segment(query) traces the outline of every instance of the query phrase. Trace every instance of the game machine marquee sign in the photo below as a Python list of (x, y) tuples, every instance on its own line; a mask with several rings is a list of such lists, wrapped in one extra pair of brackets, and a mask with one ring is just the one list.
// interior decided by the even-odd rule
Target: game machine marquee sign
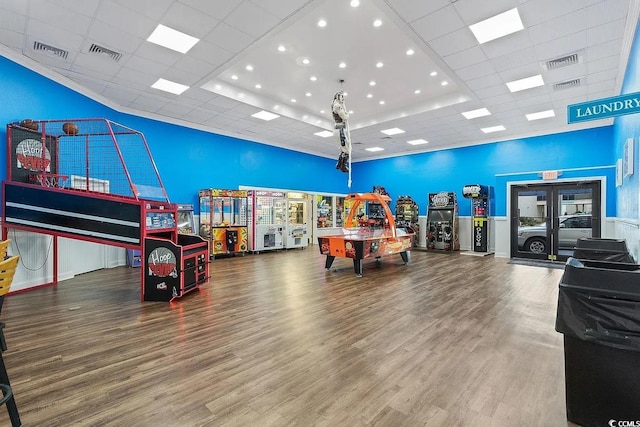
[(7, 130), (9, 142), (11, 149), (11, 163), (9, 180), (14, 182), (35, 183), (44, 176), (57, 174), (57, 138), (49, 135), (44, 135), (40, 132), (13, 124), (9, 124)]
[(426, 240), (428, 249), (451, 251), (459, 250), (458, 221), (458, 206), (455, 193), (443, 191), (436, 193), (428, 193), (428, 200), (427, 225)]

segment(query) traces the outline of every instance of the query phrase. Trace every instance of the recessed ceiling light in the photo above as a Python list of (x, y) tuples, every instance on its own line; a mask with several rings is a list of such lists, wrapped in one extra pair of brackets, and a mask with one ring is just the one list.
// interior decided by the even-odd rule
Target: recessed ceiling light
[(511, 92), (516, 92), (544, 85), (543, 79), (541, 75), (537, 75), (530, 77), (510, 82), (506, 83), (506, 84)]
[(376, 19), (375, 21), (374, 19), (373, 26), (376, 27), (380, 27), (382, 25), (382, 21), (380, 19)]
[(353, 110), (349, 110), (348, 112), (351, 116), (352, 114), (353, 116), (354, 112)]
[(269, 121), (277, 118), (281, 116), (278, 115), (264, 110), (261, 111), (253, 114), (251, 116), (265, 121)]
[(304, 115), (301, 117), (305, 120), (308, 119), (308, 115), (304, 114), (306, 115)]
[(446, 86), (448, 85), (448, 81), (442, 81), (441, 84), (442, 86)]
[(376, 62), (376, 67), (378, 68), (382, 68), (384, 66), (383, 62), (378, 62), (377, 64)]
[(420, 89), (416, 89), (414, 92), (414, 94), (420, 94), (421, 92), (421, 90)]
[(189, 88), (188, 86), (167, 80), (160, 78), (150, 87), (157, 89), (172, 93), (178, 95), (179, 95)]
[(406, 52), (406, 55), (410, 56), (414, 54), (416, 52), (412, 49), (408, 49)]
[(327, 23), (327, 21), (323, 19), (320, 19), (317, 24), (319, 28), (320, 27), (322, 28), (326, 27)]
[(234, 80), (238, 80), (238, 76), (236, 75), (231, 75), (231, 79)]
[(253, 69), (254, 69), (252, 65), (250, 65), (250, 64), (246, 66), (246, 70), (249, 71), (253, 71)]
[(477, 23), (469, 26), (470, 29), (480, 44), (511, 34), (524, 29), (524, 27), (520, 18), (517, 7)]
[(344, 68), (346, 67), (346, 63), (345, 62), (341, 62), (340, 64), (339, 62), (339, 68)]
[(277, 49), (280, 52), (284, 52), (286, 51), (286, 47), (282, 45), (279, 45)]
[(220, 84), (216, 84), (215, 87), (216, 90), (221, 90), (222, 86)]
[(302, 62), (305, 66), (306, 65), (310, 64), (310, 60), (308, 58), (304, 58), (303, 60), (302, 58)]
[(385, 105), (385, 101), (384, 100), (380, 100), (379, 103), (381, 105)]
[(183, 53), (188, 52), (199, 40), (199, 39), (160, 24), (159, 24), (147, 39), (148, 41), (173, 50)]
[(491, 114), (487, 108), (479, 108), (481, 109), (477, 109), (464, 112), (460, 113), (467, 119), (472, 119), (489, 115), (491, 115)]
[(353, 7), (358, 7), (360, 5), (360, 1), (358, 0), (351, 0), (350, 4), (352, 8)]
[(325, 114), (325, 110), (323, 109), (324, 110), (320, 110), (321, 115), (322, 114)]
[(383, 151), (384, 151), (384, 149), (380, 147), (370, 147), (372, 148), (367, 148), (366, 151), (374, 152)]
[(369, 84), (371, 86), (375, 86), (376, 84), (376, 82), (374, 81), (370, 81)]
[(389, 128), (391, 129), (382, 130), (381, 132), (385, 134), (390, 136), (403, 133), (405, 132), (404, 130), (397, 128)]
[(316, 80), (317, 82), (317, 78), (316, 76), (312, 76), (311, 75), (310, 80), (315, 82)]
[(296, 103), (298, 101), (294, 98), (292, 98), (291, 101), (292, 103)]
[(498, 126), (497, 126), (482, 128), (481, 131), (485, 133), (489, 133), (501, 131), (505, 130), (505, 127), (501, 125)]
[(426, 144), (429, 142), (423, 139), (417, 139), (415, 140), (410, 140), (406, 142), (411, 145), (417, 145)]
[(526, 114), (526, 118), (530, 121), (542, 119), (546, 118), (555, 117), (555, 113), (554, 110), (544, 110), (546, 111), (542, 111), (534, 113)]
[(371, 98), (374, 96), (371, 94), (367, 94), (366, 96), (367, 98)]
[(325, 138), (333, 136), (333, 132), (326, 130), (323, 131), (314, 133), (314, 135), (319, 136)]
[(346, 97), (349, 95), (348, 92), (343, 92), (343, 95)]
[(434, 77), (438, 75), (437, 71), (432, 71), (430, 74), (430, 76)]
[(259, 84), (256, 84), (255, 87), (256, 89), (260, 89), (263, 87)]
[(309, 92), (307, 92), (306, 91), (305, 96), (310, 97), (313, 95)]

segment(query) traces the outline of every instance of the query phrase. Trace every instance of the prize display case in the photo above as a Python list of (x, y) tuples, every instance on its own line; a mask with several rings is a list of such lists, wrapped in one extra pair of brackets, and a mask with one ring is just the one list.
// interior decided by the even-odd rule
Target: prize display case
[(287, 207), (288, 217), (286, 227), (285, 248), (303, 248), (308, 246), (308, 233), (307, 220), (308, 202), (305, 194), (301, 193), (287, 193)]
[(286, 194), (281, 191), (248, 190), (249, 217), (249, 225), (248, 229), (249, 237), (249, 250), (253, 252), (268, 250), (280, 249), (284, 248), (284, 236), (286, 224), (287, 212), (287, 207)]
[(211, 256), (226, 254), (245, 253), (248, 249), (248, 190), (209, 189), (199, 190), (200, 216), (200, 224), (199, 235), (210, 241)]
[(194, 208), (193, 204), (178, 204), (177, 209), (177, 221), (178, 233), (183, 234), (197, 234), (196, 230), (194, 212)]

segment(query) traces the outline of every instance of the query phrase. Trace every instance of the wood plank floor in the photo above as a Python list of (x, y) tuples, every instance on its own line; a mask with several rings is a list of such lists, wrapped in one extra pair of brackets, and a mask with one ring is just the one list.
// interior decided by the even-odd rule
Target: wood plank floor
[[(403, 265), (399, 255), (384, 258), (380, 266), (365, 262), (363, 278), (355, 278), (351, 261), (337, 258), (333, 264), (337, 271), (327, 272), (317, 246), (302, 250), (271, 252), (213, 260), (211, 282), (174, 304), (139, 302), (140, 270), (125, 267), (88, 273), (51, 287), (8, 296), (2, 312), (8, 349), (4, 354), (24, 426), (484, 426), (566, 426), (562, 335), (554, 331), (557, 289), (563, 270), (510, 264), (507, 259), (412, 251), (410, 265)], [(0, 407), (0, 425), (9, 425), (6, 410)]]

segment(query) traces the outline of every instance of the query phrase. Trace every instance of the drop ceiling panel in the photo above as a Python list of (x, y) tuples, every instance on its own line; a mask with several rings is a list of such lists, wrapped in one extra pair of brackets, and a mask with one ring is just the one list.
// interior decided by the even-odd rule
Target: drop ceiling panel
[(428, 42), (446, 35), (465, 27), (464, 23), (456, 12), (453, 6), (449, 5), (438, 10), (417, 20), (412, 22), (411, 26), (421, 38), (423, 40)]
[(445, 7), (450, 5), (450, 0), (435, 0), (425, 1), (405, 0), (386, 0), (386, 2), (401, 18), (408, 22), (413, 22), (429, 14), (431, 14)]
[(230, 15), (225, 18), (225, 22), (239, 30), (254, 37), (260, 37), (276, 26), (280, 22), (279, 18), (248, 1), (244, 1), (238, 8), (233, 11)]
[(518, 6), (517, 0), (495, 0), (480, 2), (476, 0), (458, 0), (453, 3), (455, 9), (458, 14), (467, 25), (471, 25), (504, 12)]
[(226, 17), (241, 4), (244, 0), (228, 0), (222, 1), (200, 0), (181, 0), (181, 2), (219, 20), (222, 20)]

